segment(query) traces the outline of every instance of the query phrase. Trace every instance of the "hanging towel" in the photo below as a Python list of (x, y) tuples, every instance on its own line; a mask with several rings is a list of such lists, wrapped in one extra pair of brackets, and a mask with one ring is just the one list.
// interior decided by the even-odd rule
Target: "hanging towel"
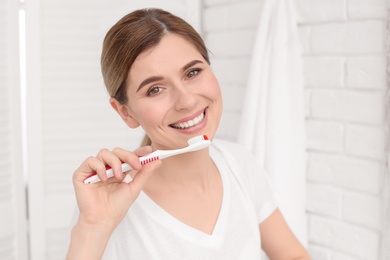
[(257, 34), (255, 40), (248, 82), (239, 133), (238, 142), (246, 146), (249, 150), (253, 151), (273, 182), (281, 199), (280, 209), (290, 227), (303, 245), (307, 246), (307, 221), (305, 211), (305, 182), (306, 162), (305, 139), (304, 95), (301, 51), (294, 6), (291, 0), (265, 0), (259, 21)]

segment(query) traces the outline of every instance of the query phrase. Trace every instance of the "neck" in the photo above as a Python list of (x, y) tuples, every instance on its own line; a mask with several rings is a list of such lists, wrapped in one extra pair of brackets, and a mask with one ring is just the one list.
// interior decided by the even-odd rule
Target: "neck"
[(150, 178), (150, 182), (157, 182), (161, 185), (177, 185), (199, 185), (206, 186), (210, 176), (214, 171), (215, 167), (213, 162), (209, 154), (208, 147), (199, 151), (192, 152), (179, 155), (171, 157), (164, 159), (162, 164)]

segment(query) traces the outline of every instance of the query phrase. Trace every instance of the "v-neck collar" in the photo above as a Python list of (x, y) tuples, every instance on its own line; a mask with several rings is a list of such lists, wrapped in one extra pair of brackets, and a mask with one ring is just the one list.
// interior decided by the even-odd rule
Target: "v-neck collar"
[(227, 175), (230, 170), (228, 166), (225, 164), (224, 160), (220, 154), (215, 152), (213, 147), (210, 147), (210, 154), (221, 176), (223, 191), (222, 201), (220, 211), (215, 225), (212, 234), (208, 234), (203, 232), (184, 223), (177, 219), (162, 208), (150, 198), (147, 194), (142, 191), (137, 199), (137, 203), (148, 212), (153, 219), (169, 229), (172, 229), (185, 239), (193, 242), (194, 243), (201, 244), (208, 247), (212, 247), (220, 245), (223, 241), (225, 233), (227, 222), (230, 197), (229, 179)]

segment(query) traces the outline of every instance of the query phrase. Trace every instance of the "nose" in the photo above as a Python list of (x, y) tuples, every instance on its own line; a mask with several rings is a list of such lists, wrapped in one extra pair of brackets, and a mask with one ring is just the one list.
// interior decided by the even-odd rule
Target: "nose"
[(197, 100), (196, 95), (191, 89), (191, 87), (187, 86), (184, 84), (176, 84), (174, 88), (174, 106), (177, 111), (189, 109), (193, 109), (196, 104)]

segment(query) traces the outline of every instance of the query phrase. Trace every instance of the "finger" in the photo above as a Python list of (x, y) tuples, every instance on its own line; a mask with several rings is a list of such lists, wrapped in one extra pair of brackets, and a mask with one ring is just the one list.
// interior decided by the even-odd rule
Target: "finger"
[[(104, 164), (110, 167), (112, 172), (116, 179), (120, 180), (123, 179), (122, 166), (121, 168), (122, 163), (121, 159), (113, 152), (110, 151), (106, 149), (103, 149), (98, 153), (97, 158), (104, 162)], [(103, 174), (106, 175), (106, 173)]]
[(141, 161), (140, 163), (139, 157), (146, 155), (152, 152), (152, 148), (150, 146), (147, 146), (139, 148), (133, 152), (119, 148), (114, 149), (113, 152), (122, 162), (124, 162), (128, 163), (131, 167), (133, 170), (137, 171), (142, 169)]
[(135, 150), (134, 153), (138, 156), (144, 156), (149, 154), (153, 151), (151, 146), (143, 146), (145, 147), (141, 147)]
[(131, 167), (132, 169), (136, 170), (140, 170), (142, 167), (141, 162), (140, 164), (139, 156), (133, 152), (128, 151), (121, 148), (117, 148), (113, 150), (113, 153), (123, 162), (124, 162), (128, 163)]
[(101, 180), (105, 178), (106, 180), (105, 173), (106, 168), (105, 163), (95, 157), (90, 156), (85, 160), (75, 172), (73, 176), (73, 181), (76, 182), (83, 182), (85, 178), (86, 178), (95, 172), (99, 177)]

